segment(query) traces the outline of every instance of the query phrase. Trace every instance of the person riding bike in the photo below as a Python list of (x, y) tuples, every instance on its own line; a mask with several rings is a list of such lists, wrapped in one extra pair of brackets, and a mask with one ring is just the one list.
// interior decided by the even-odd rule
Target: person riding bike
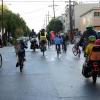
[(85, 51), (85, 47), (87, 46), (88, 42), (88, 37), (91, 36), (95, 36), (97, 40), (97, 35), (95, 30), (93, 30), (93, 26), (91, 25), (86, 27), (86, 31), (84, 31), (82, 36), (79, 42), (79, 46), (82, 46), (84, 51)]
[(35, 31), (34, 30), (33, 28), (31, 32), (29, 35), (29, 39), (34, 38), (38, 37), (37, 36)]
[(64, 49), (65, 39), (65, 35), (62, 31), (60, 34), (60, 38), (61, 37), (63, 41), (62, 42), (62, 51)]
[(67, 34), (63, 33), (61, 33), (61, 37), (63, 41), (62, 42), (62, 49), (65, 49), (63, 48), (67, 46), (68, 38)]
[[(94, 76), (97, 77), (98, 75), (100, 76), (100, 67), (99, 66), (100, 66), (100, 39), (98, 39), (90, 46), (90, 49), (89, 49), (89, 56), (88, 56), (88, 59), (85, 60), (85, 63), (83, 64), (82, 74), (87, 78), (91, 77), (91, 76), (93, 77)], [(96, 80), (94, 81), (95, 82)], [(96, 75), (96, 76), (95, 75)]]
[(20, 40), (18, 44), (18, 52), (17, 50), (18, 54), (17, 53), (18, 57), (18, 62), (16, 63), (16, 67), (18, 67), (19, 66), (20, 58), (23, 58), (24, 62), (26, 60), (25, 57), (25, 48), (27, 48), (27, 47), (24, 42), (23, 40)]
[(47, 31), (46, 33), (45, 29), (42, 29), (39, 34), (39, 41), (40, 47), (41, 49), (41, 44), (45, 44), (46, 46), (47, 40)]
[(37, 37), (36, 33), (33, 28), (32, 31), (29, 35), (29, 37), (31, 44), (31, 48), (30, 46), (31, 50), (33, 47), (32, 47), (35, 42), (37, 49), (38, 47), (38, 45), (36, 37)]
[(88, 45), (86, 47), (84, 56), (86, 57), (85, 61), (83, 65), (83, 71), (82, 72), (85, 77), (89, 77), (90, 76), (89, 73), (91, 72), (92, 68), (92, 62), (90, 58), (91, 56), (92, 50), (94, 46), (95, 40), (96, 42), (96, 37), (92, 35), (93, 36), (89, 36), (88, 39)]
[(96, 42), (96, 37), (94, 36), (89, 36), (88, 39), (88, 45), (86, 47), (85, 51), (85, 55), (90, 56), (92, 49), (94, 45), (95, 40)]
[(54, 39), (55, 47), (56, 51), (58, 47), (61, 53), (61, 46), (59, 45), (61, 45), (63, 40), (59, 34), (57, 34)]

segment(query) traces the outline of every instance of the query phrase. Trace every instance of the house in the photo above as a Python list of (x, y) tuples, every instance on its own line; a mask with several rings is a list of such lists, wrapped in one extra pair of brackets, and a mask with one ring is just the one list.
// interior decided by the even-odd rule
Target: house
[(80, 21), (80, 28), (82, 32), (86, 29), (86, 27), (90, 25), (94, 26), (94, 29), (98, 31), (100, 31), (100, 7), (95, 7), (97, 8), (93, 8), (84, 13), (80, 16), (81, 20)]
[[(72, 9), (72, 13), (73, 13), (71, 17), (72, 17), (72, 22), (73, 28), (76, 28), (74, 29), (79, 28), (77, 29), (81, 30), (81, 22), (80, 24), (81, 17), (79, 17), (91, 9), (95, 7), (99, 7), (100, 5), (99, 3), (89, 3), (85, 4), (83, 3), (79, 4), (77, 3), (73, 3), (72, 7), (73, 5)], [(65, 13), (66, 11), (65, 16), (66, 14), (65, 19), (65, 31), (70, 30), (70, 22), (69, 18), (70, 20), (69, 15), (69, 7), (70, 6), (66, 5), (66, 9)]]

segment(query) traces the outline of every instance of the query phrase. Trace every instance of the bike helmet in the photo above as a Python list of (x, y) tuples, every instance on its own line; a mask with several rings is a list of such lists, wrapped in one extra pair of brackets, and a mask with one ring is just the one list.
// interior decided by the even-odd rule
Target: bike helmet
[(100, 45), (100, 39), (98, 39), (95, 41), (95, 45)]
[(93, 27), (94, 26), (90, 25), (85, 28), (89, 30), (93, 29)]
[(94, 42), (96, 39), (96, 37), (94, 36), (89, 36), (88, 38), (89, 42)]
[(45, 29), (41, 29), (42, 32), (45, 32)]

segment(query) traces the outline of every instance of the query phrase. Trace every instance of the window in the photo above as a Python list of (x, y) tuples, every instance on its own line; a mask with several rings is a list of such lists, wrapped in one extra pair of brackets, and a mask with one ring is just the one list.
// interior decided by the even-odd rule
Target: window
[(96, 17), (100, 17), (100, 12), (94, 12), (94, 16)]

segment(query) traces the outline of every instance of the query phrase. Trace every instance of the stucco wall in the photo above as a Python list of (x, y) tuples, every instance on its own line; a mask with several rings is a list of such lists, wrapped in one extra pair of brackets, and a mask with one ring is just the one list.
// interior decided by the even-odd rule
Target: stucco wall
[(75, 27), (80, 29), (81, 28), (80, 25), (81, 27), (80, 22), (80, 18), (81, 20), (80, 15), (81, 15), (94, 7), (99, 7), (100, 5), (100, 4), (96, 3), (97, 4), (84, 4), (76, 5), (75, 8)]

